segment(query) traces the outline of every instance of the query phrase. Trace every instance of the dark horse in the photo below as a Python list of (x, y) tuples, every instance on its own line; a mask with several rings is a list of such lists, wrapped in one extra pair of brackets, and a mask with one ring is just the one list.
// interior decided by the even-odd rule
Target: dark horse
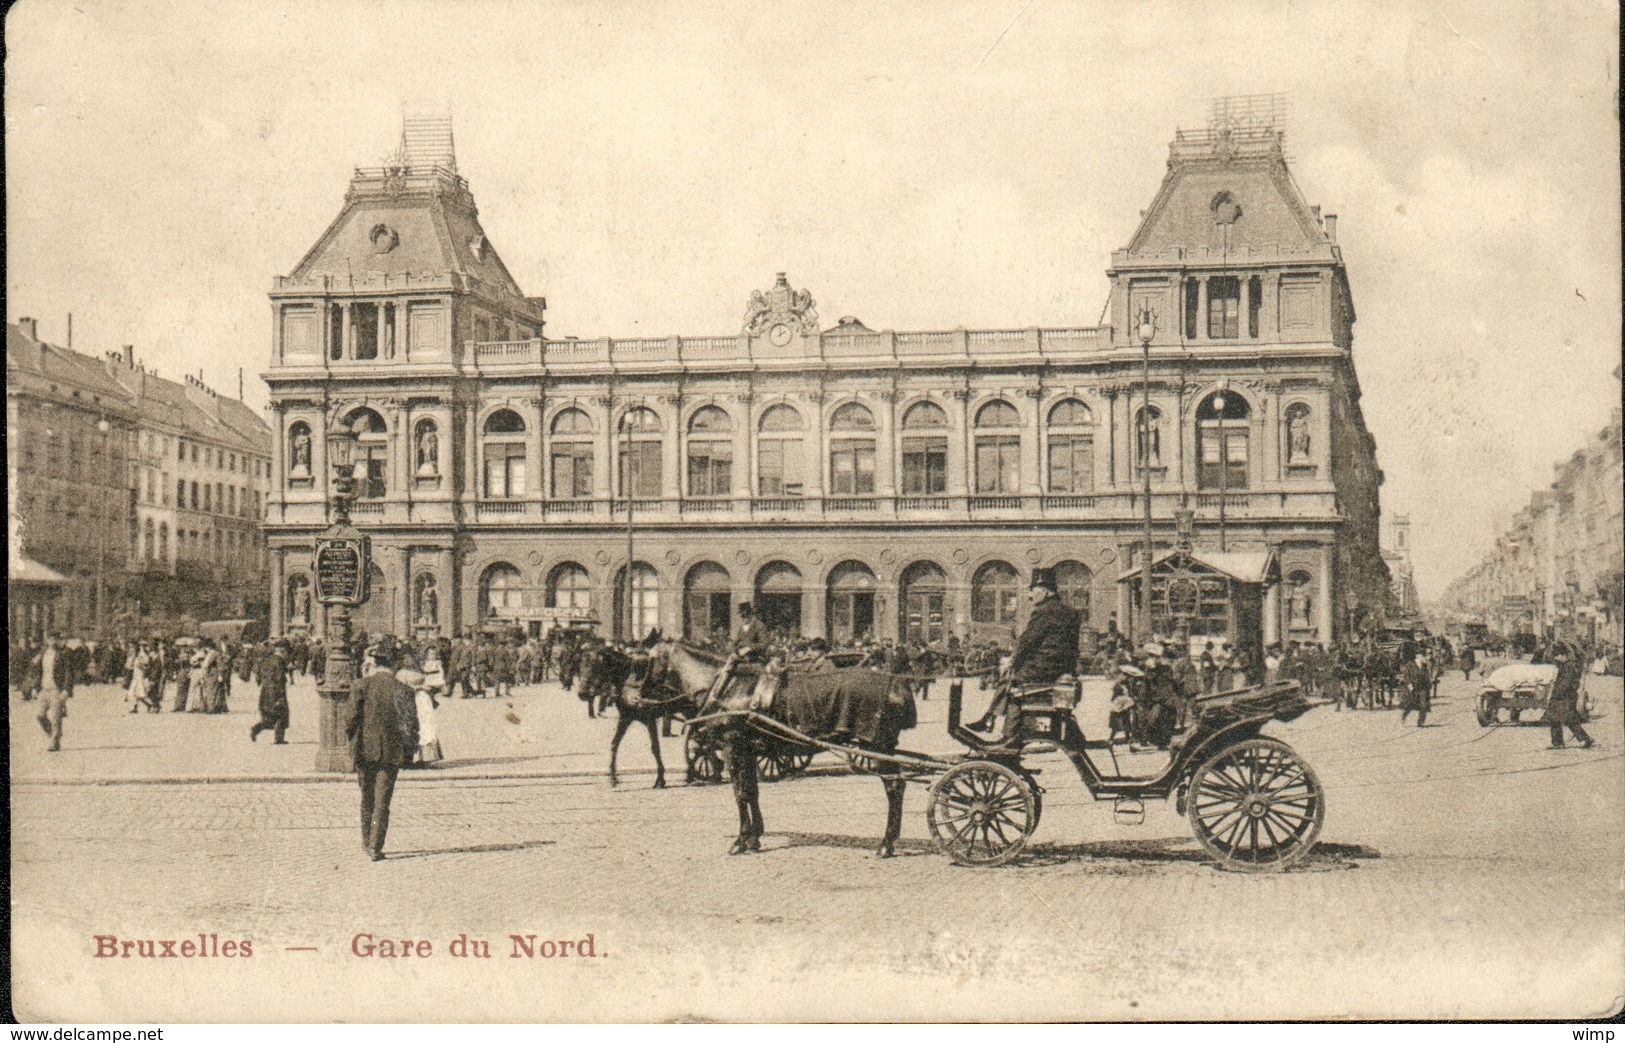
[[(882, 754), (895, 753), (900, 733), (917, 723), (911, 684), (887, 674), (861, 669), (820, 671), (786, 677), (781, 673), (754, 673), (741, 668), (718, 692), (713, 689), (725, 660), (675, 642), (664, 642), (656, 652), (677, 691), (692, 695), (697, 703), (696, 717), (712, 717), (699, 725), (720, 747), (729, 770), (739, 814), (740, 832), (728, 851), (733, 855), (759, 851), (764, 827), (758, 796), (758, 755), (806, 753), (806, 748), (741, 714), (749, 710), (770, 722), (788, 726), (812, 739)], [(892, 857), (900, 831), (905, 781), (899, 776), (880, 773), (888, 804), (886, 831), (877, 850), (877, 857)]]
[[(666, 788), (666, 782), (657, 726), (662, 719), (673, 715), (686, 716), (693, 711), (694, 702), (687, 694), (666, 684), (669, 675), (664, 665), (643, 651), (632, 654), (604, 645), (584, 657), (580, 682), (583, 691), (613, 702), (617, 710), (618, 721), (611, 745), (609, 773), (612, 786), (618, 784), (617, 767), (618, 748), (627, 731), (635, 724), (641, 723), (648, 729), (651, 749), (658, 768), (654, 788)], [(652, 635), (646, 645), (658, 640), (658, 635)]]

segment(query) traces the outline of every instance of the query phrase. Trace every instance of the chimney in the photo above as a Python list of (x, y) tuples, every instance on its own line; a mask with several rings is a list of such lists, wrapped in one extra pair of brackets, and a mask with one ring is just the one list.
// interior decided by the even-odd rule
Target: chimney
[(18, 320), (18, 325), (24, 334), (31, 340), (38, 341), (37, 328), (37, 320), (30, 317), (23, 317)]
[(1337, 214), (1326, 214), (1324, 220), (1326, 235), (1331, 243), (1337, 244)]
[(134, 369), (133, 345), (127, 344), (123, 346), (123, 358), (126, 368)]

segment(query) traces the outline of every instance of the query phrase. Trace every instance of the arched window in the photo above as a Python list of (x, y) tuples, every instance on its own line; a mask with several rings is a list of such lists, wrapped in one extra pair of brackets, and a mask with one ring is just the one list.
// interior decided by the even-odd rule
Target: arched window
[(829, 636), (839, 643), (854, 643), (874, 637), (875, 609), (877, 579), (869, 567), (859, 561), (847, 561), (839, 564), (831, 571), (828, 583), (826, 607)]
[(660, 498), (662, 486), (662, 424), (658, 414), (646, 407), (637, 407), (628, 410), (621, 418), (618, 428), (618, 457), (621, 497), (631, 495), (641, 499)]
[(758, 454), (758, 495), (765, 497), (799, 497), (803, 495), (802, 440), (803, 422), (800, 414), (792, 406), (777, 404), (765, 411), (759, 422)]
[(1289, 465), (1302, 465), (1313, 461), (1313, 437), (1311, 427), (1311, 411), (1308, 405), (1301, 403), (1294, 403), (1287, 408), (1284, 414), (1285, 435), (1284, 440), (1288, 450), (1287, 457)]
[(718, 563), (707, 561), (696, 565), (688, 572), (684, 587), (684, 633), (688, 640), (701, 643), (725, 644), (731, 630), (731, 580), (728, 571)]
[(783, 561), (775, 561), (767, 564), (758, 573), (755, 585), (754, 608), (757, 617), (770, 632), (799, 636), (802, 624), (802, 575), (794, 565)]
[(434, 477), (439, 475), (439, 438), (436, 423), (431, 419), (424, 418), (415, 424), (413, 445), (415, 474), (420, 477)]
[(1093, 489), (1093, 437), (1091, 412), (1084, 403), (1076, 399), (1065, 399), (1051, 409), (1048, 419), (1048, 488), (1050, 493), (1067, 494), (1088, 493)]
[(1292, 629), (1311, 629), (1313, 625), (1313, 579), (1307, 571), (1297, 570), (1289, 574), (1286, 579), (1286, 603), (1288, 627)]
[(915, 562), (903, 571), (900, 583), (901, 602), (903, 609), (900, 620), (901, 639), (908, 643), (933, 644), (943, 640), (946, 635), (945, 621), (948, 609), (946, 576), (940, 567), (931, 562)]
[(591, 583), (586, 569), (572, 561), (556, 566), (549, 575), (547, 586), (547, 607), (583, 611), (589, 610), (591, 605)]
[(438, 594), (436, 577), (430, 573), (422, 573), (415, 578), (413, 588), (413, 611), (416, 627), (435, 627), (439, 626), (438, 607)]
[(509, 499), (523, 497), (526, 489), (526, 424), (514, 410), (502, 409), (491, 414), (484, 423), (482, 447), (485, 462), (483, 496), (489, 499)]
[(1222, 390), (1206, 397), (1198, 406), (1196, 413), (1199, 468), (1198, 473), (1198, 488), (1206, 490), (1235, 490), (1248, 488), (1248, 453), (1250, 408), (1246, 400), (1232, 390)]
[(357, 495), (363, 499), (381, 499), (387, 494), (388, 454), (388, 429), (381, 415), (369, 408), (360, 408), (349, 414), (348, 423), (358, 434), (354, 472), (358, 480)]
[(169, 538), (169, 528), (166, 522), (160, 522), (158, 528), (158, 559), (166, 563), (170, 563)]
[(153, 519), (149, 518), (144, 521), (143, 542), (143, 559), (150, 562), (154, 560), (156, 552), (156, 527)]
[(523, 606), (522, 578), (518, 569), (508, 563), (496, 563), (487, 568), (482, 576), (479, 589), (481, 618), (498, 617), (512, 618)]
[(732, 472), (733, 450), (731, 417), (716, 406), (706, 406), (695, 412), (689, 421), (687, 452), (688, 480), (688, 495), (692, 497), (722, 497), (732, 494)]
[(920, 402), (909, 408), (902, 420), (901, 460), (902, 491), (905, 496), (938, 495), (946, 492), (948, 417), (941, 407), (931, 402)]
[(551, 430), (552, 437), (550, 449), (552, 496), (557, 499), (587, 499), (593, 496), (593, 458), (592, 427), (590, 419), (584, 411), (572, 407), (563, 410), (554, 418)]
[(659, 627), (660, 590), (658, 573), (645, 562), (636, 562), (632, 572), (632, 591), (631, 630), (627, 632), (626, 587), (626, 571), (624, 567), (617, 573), (614, 598), (615, 610), (614, 632), (620, 640), (640, 640)]
[(1090, 569), (1084, 564), (1074, 561), (1065, 561), (1057, 564), (1053, 570), (1057, 585), (1058, 598), (1073, 609), (1079, 616), (1080, 625), (1087, 626), (1090, 621), (1091, 598), (1093, 577)]
[(870, 410), (858, 403), (848, 403), (838, 408), (831, 417), (830, 468), (830, 494), (838, 496), (872, 495), (875, 491), (875, 420)]
[(312, 476), (313, 463), (311, 430), (309, 425), (301, 421), (291, 425), (288, 430), (288, 473), (290, 478), (308, 478)]
[(996, 400), (983, 406), (976, 415), (975, 455), (976, 492), (980, 495), (1016, 494), (1019, 490), (1020, 446), (1019, 414), (1013, 406), (1001, 400)]
[(1157, 471), (1163, 468), (1162, 444), (1163, 422), (1161, 410), (1155, 406), (1142, 406), (1135, 411), (1135, 456), (1137, 469), (1145, 468)]
[(1018, 607), (1021, 590), (1019, 575), (1013, 566), (1000, 560), (984, 564), (973, 577), (971, 596), (973, 621), (984, 624), (994, 624), (1013, 627), (1017, 621)]
[(311, 622), (311, 609), (312, 603), (309, 577), (302, 575), (293, 575), (287, 581), (287, 599), (285, 605), (285, 614), (286, 622), (291, 625), (308, 626)]

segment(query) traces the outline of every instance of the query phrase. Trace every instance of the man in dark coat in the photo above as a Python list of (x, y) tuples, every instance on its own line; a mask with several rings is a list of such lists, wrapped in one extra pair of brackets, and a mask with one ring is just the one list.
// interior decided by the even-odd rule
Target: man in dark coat
[(1583, 667), (1582, 659), (1570, 645), (1560, 642), (1552, 648), (1551, 659), (1558, 669), (1557, 677), (1552, 685), (1545, 716), (1549, 726), (1552, 750), (1565, 748), (1563, 730), (1566, 726), (1583, 748), (1590, 748), (1595, 743), (1582, 726), (1582, 718), (1579, 711), (1579, 689)]
[(260, 720), (250, 728), (251, 741), (256, 741), (259, 733), (265, 730), (274, 730), (274, 744), (286, 744), (285, 733), (291, 721), (287, 693), (289, 668), (281, 642), (267, 643), (255, 666), (259, 687), (259, 706)]
[(373, 861), (382, 860), (393, 792), (398, 771), (411, 762), (419, 741), (413, 691), (397, 679), (394, 673), (395, 648), (392, 639), (385, 637), (372, 650), (374, 670), (353, 685), (345, 731), (351, 743), (361, 792), (360, 816), (364, 850)]
[[(1025, 628), (1019, 638), (1009, 668), (1010, 685), (1023, 687), (1053, 684), (1063, 676), (1073, 674), (1077, 667), (1080, 621), (1077, 613), (1059, 599), (1054, 575), (1051, 569), (1038, 568), (1033, 570), (1029, 593), (1033, 608)], [(987, 730), (1000, 713), (1008, 712), (1009, 686), (999, 691), (988, 711), (972, 728)]]
[(1034, 569), (1029, 594), (1034, 607), (1012, 657), (1010, 672), (1012, 681), (1019, 685), (1052, 684), (1064, 675), (1073, 674), (1077, 667), (1080, 621), (1076, 612), (1059, 599), (1052, 569)]

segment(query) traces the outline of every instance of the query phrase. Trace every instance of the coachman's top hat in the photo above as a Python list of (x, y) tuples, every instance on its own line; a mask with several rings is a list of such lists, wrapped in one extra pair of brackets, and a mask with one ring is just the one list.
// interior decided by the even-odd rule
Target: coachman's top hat
[(1029, 588), (1045, 588), (1053, 593), (1057, 591), (1057, 587), (1053, 570), (1046, 568), (1033, 568)]

